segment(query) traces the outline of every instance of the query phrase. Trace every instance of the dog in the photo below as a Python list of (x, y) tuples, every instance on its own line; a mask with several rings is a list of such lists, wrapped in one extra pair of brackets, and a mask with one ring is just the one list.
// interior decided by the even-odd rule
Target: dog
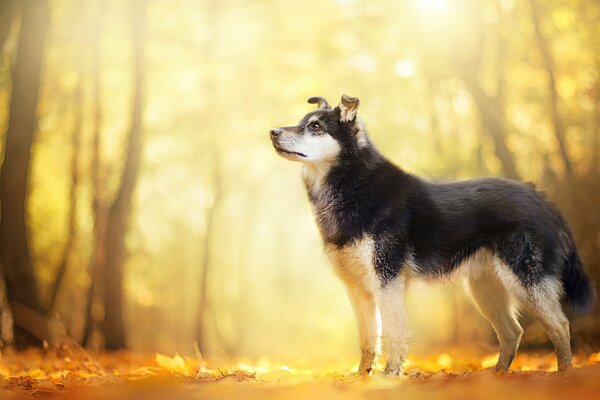
[(523, 331), (518, 319), (519, 310), (526, 309), (540, 322), (554, 345), (560, 371), (572, 366), (569, 324), (562, 307), (564, 302), (580, 313), (590, 311), (596, 299), (595, 285), (587, 274), (577, 251), (570, 228), (558, 210), (532, 185), (499, 178), (487, 178), (448, 183), (432, 183), (406, 172), (386, 159), (373, 145), (361, 120), (357, 116), (359, 99), (344, 95), (335, 109), (322, 97), (310, 97), (308, 103), (317, 104), (317, 109), (307, 114), (297, 125), (271, 129), (270, 137), (276, 152), (285, 159), (303, 162), (302, 176), (326, 252), (336, 273), (345, 284), (357, 320), (361, 353), (358, 374), (365, 375), (370, 373), (378, 352), (378, 312), (380, 317), (382, 351), (386, 356), (385, 374), (400, 375), (407, 352), (408, 332), (405, 299), (406, 286), (413, 279), (435, 280), (443, 279), (460, 271), (467, 289), (480, 312), (491, 324), (501, 345), (496, 370), (508, 370), (517, 351)]

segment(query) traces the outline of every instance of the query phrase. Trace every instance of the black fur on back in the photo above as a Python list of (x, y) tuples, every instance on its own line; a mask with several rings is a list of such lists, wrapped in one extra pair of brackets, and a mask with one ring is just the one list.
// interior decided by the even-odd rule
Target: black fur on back
[[(557, 277), (563, 283), (566, 301), (578, 311), (588, 311), (594, 303), (595, 293), (593, 284), (583, 268), (568, 226), (556, 208), (532, 185), (499, 178), (487, 178), (448, 183), (432, 183), (405, 172), (384, 158), (369, 141), (362, 148), (356, 144), (356, 123), (338, 123), (339, 110), (335, 109), (321, 119), (331, 118), (328, 132), (340, 143), (342, 150), (338, 159), (330, 168), (325, 178), (325, 187), (328, 193), (327, 215), (336, 222), (337, 229), (324, 236), (324, 240), (341, 248), (365, 236), (371, 236), (375, 244), (375, 261), (376, 271), (383, 285), (396, 277), (409, 262), (421, 276), (432, 277), (448, 275), (462, 262), (481, 248), (486, 248), (507, 263), (525, 288), (531, 287), (547, 276)], [(309, 187), (309, 198), (316, 204), (319, 193), (312, 193)]]

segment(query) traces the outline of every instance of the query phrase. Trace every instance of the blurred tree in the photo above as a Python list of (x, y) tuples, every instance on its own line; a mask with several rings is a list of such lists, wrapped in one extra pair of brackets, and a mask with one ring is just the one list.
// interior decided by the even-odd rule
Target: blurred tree
[[(41, 314), (44, 310), (40, 297), (29, 248), (29, 240), (26, 222), (26, 206), (28, 190), (31, 148), (37, 127), (36, 111), (38, 103), (38, 94), (40, 83), (40, 71), (48, 21), (48, 10), (46, 0), (24, 2), (23, 6), (17, 54), (13, 72), (13, 85), (8, 128), (6, 134), (5, 155), (0, 174), (0, 200), (1, 204), (0, 221), (0, 259), (5, 276), (9, 301), (20, 304)], [(31, 332), (36, 329), (24, 326), (31, 322), (28, 318), (20, 318), (15, 310), (15, 322)]]
[(443, 157), (443, 148), (441, 136), (439, 120), (436, 109), (436, 102), (438, 94), (437, 89), (439, 86), (439, 78), (425, 68), (424, 75), (424, 79), (426, 83), (427, 91), (427, 101), (429, 116), (430, 133), (432, 138), (433, 148), (437, 156)]
[[(593, 113), (591, 117), (592, 121), (592, 125), (590, 129), (590, 133), (593, 139), (592, 141), (590, 162), (588, 170), (588, 175), (591, 176), (598, 174), (600, 171), (600, 79), (597, 79), (594, 86), (591, 91), (592, 95)], [(596, 69), (600, 72), (600, 59), (598, 62)]]
[[(13, 319), (8, 300), (7, 289), (3, 269), (0, 267), (0, 340), (7, 342), (11, 341), (13, 336)], [(18, 10), (18, 4), (17, 0), (7, 0), (0, 3), (0, 61), (3, 60), (4, 53), (3, 49), (15, 16)]]
[[(480, 81), (483, 66), (482, 59), (486, 36), (483, 25), (483, 4), (479, 2), (471, 4), (469, 11), (473, 20), (472, 27), (474, 31), (473, 39), (475, 43), (472, 49), (463, 49), (452, 56), (456, 64), (458, 74), (471, 94), (479, 112), (484, 131), (488, 133), (493, 141), (495, 154), (500, 162), (505, 176), (516, 180), (520, 179), (512, 154), (507, 145), (506, 140), (507, 134), (505, 112), (505, 100), (503, 95), (505, 82), (504, 77), (505, 71), (500, 67), (496, 72), (496, 93), (490, 93)], [(498, 66), (503, 64), (503, 47), (499, 45), (494, 56)], [(502, 37), (498, 42), (505, 43)]]
[(92, 190), (92, 210), (93, 220), (92, 255), (88, 269), (89, 283), (86, 300), (84, 335), (81, 342), (85, 345), (97, 349), (100, 345), (100, 330), (101, 322), (104, 317), (104, 307), (102, 303), (103, 283), (103, 268), (105, 261), (105, 247), (107, 212), (107, 205), (103, 191), (104, 175), (104, 170), (101, 158), (101, 136), (103, 124), (102, 96), (101, 89), (99, 44), (104, 22), (104, 10), (101, 6), (94, 18), (92, 32), (91, 69), (92, 91), (91, 95), (92, 101), (92, 125), (91, 158), (89, 173)]
[[(212, 196), (212, 203), (205, 212), (205, 232), (202, 238), (202, 254), (200, 262), (199, 300), (194, 335), (194, 339), (200, 353), (205, 357), (208, 352), (208, 325), (209, 317), (214, 317), (214, 306), (212, 315), (208, 314), (211, 309), (210, 299), (208, 294), (212, 265), (215, 259), (213, 249), (218, 223), (216, 219), (221, 209), (224, 196), (223, 185), (225, 179), (224, 168), (221, 158), (221, 151), (215, 137), (208, 137), (203, 143), (198, 155), (199, 160), (207, 155), (211, 158), (206, 179), (209, 184)], [(220, 14), (223, 10), (223, 3), (217, 0), (208, 0), (203, 6), (203, 13), (204, 25), (207, 30), (215, 39), (218, 34), (218, 24)], [(218, 90), (214, 79), (206, 79), (202, 82), (201, 90), (210, 101), (213, 108), (219, 108)], [(201, 58), (202, 66), (207, 70), (208, 62), (214, 57), (216, 50), (216, 40), (210, 40), (201, 47)], [(199, 116), (205, 120), (210, 120), (214, 109), (207, 109)]]
[[(75, 244), (77, 232), (76, 225), (78, 202), (78, 192), (80, 184), (80, 162), (81, 154), (80, 150), (83, 124), (83, 113), (84, 95), (83, 91), (84, 81), (84, 51), (87, 39), (86, 35), (81, 34), (77, 60), (77, 82), (73, 91), (72, 101), (74, 112), (73, 118), (74, 120), (70, 146), (71, 153), (70, 166), (71, 177), (68, 192), (68, 199), (67, 204), (68, 208), (66, 241), (56, 270), (56, 275), (53, 283), (50, 288), (50, 295), (49, 306), (50, 314), (55, 309), (59, 292), (63, 285), (70, 262)], [(80, 3), (80, 19), (83, 19), (82, 6)]]
[(19, 2), (16, 0), (3, 0), (0, 4), (0, 60), (3, 50), (4, 44), (7, 38), (11, 28), (14, 17), (17, 14)]
[(558, 143), (560, 155), (563, 162), (566, 173), (569, 178), (573, 179), (573, 166), (568, 151), (564, 131), (564, 124), (561, 117), (559, 109), (559, 98), (556, 80), (555, 63), (546, 37), (542, 30), (540, 19), (540, 8), (537, 0), (530, 0), (532, 23), (538, 48), (541, 54), (544, 68), (547, 75), (548, 83), (548, 89), (550, 96), (550, 109), (554, 135)]
[(205, 214), (206, 228), (202, 246), (203, 250), (200, 267), (201, 271), (199, 287), (200, 287), (200, 299), (198, 309), (195, 335), (195, 339), (201, 354), (206, 355), (208, 347), (207, 342), (207, 333), (206, 324), (208, 315), (207, 312), (210, 306), (208, 294), (208, 286), (211, 264), (213, 260), (212, 249), (215, 233), (215, 215), (219, 212), (223, 198), (223, 183), (224, 177), (222, 171), (222, 164), (219, 158), (219, 154), (214, 143), (210, 146), (213, 148), (212, 157), (213, 162), (212, 169), (212, 204)]
[(120, 185), (116, 197), (109, 210), (104, 245), (105, 264), (103, 273), (104, 279), (104, 299), (105, 313), (102, 328), (106, 348), (112, 350), (126, 347), (126, 337), (123, 314), (123, 267), (126, 255), (125, 240), (131, 212), (131, 201), (138, 177), (142, 150), (142, 119), (144, 88), (144, 61), (146, 0), (134, 0), (132, 10), (133, 42), (133, 67), (134, 93), (131, 125), (128, 136), (128, 144), (124, 169)]

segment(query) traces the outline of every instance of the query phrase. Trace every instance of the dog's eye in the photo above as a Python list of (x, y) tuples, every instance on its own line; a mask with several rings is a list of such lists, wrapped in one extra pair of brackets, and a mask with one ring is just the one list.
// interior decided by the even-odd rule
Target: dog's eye
[(310, 125), (310, 128), (315, 131), (321, 130), (321, 125), (316, 122), (315, 122)]

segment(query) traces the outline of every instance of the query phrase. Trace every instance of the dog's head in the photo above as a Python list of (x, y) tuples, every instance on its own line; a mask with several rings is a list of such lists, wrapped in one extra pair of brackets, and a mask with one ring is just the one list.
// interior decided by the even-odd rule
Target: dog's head
[(270, 134), (274, 148), (281, 156), (290, 160), (308, 162), (332, 162), (338, 159), (342, 153), (348, 153), (367, 145), (368, 141), (366, 133), (357, 117), (357, 111), (359, 104), (358, 98), (343, 95), (339, 105), (333, 109), (323, 97), (310, 97), (307, 103), (318, 104), (318, 108), (305, 116), (298, 125), (271, 129)]

